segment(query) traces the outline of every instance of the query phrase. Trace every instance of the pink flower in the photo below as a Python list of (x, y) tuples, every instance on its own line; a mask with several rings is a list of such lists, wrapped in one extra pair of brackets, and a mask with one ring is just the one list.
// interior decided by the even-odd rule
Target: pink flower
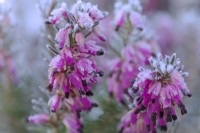
[(56, 35), (55, 39), (58, 43), (59, 50), (60, 48), (61, 50), (64, 46), (65, 45), (69, 45), (70, 44), (69, 40), (70, 42), (69, 37), (69, 29), (67, 28), (66, 28), (59, 30), (59, 31)]
[(133, 26), (134, 26), (139, 29), (142, 29), (143, 28), (142, 23), (142, 18), (141, 14), (138, 13), (134, 11), (133, 10), (130, 14), (130, 20)]
[(79, 46), (78, 48), (79, 52), (88, 54), (96, 56), (94, 55), (103, 55), (104, 53), (102, 48), (95, 44), (97, 43), (94, 41), (88, 41), (86, 42), (85, 42), (84, 46)]
[(51, 68), (58, 70), (59, 72), (62, 68), (63, 70), (64, 64), (65, 66), (65, 62), (64, 58), (63, 58), (59, 55), (56, 56), (52, 59), (50, 63), (50, 67), (53, 67)]
[(140, 2), (137, 0), (133, 1), (135, 2), (131, 1), (128, 1), (128, 3), (124, 3), (120, 1), (116, 2), (115, 7), (115, 16), (114, 20), (115, 20), (116, 29), (118, 32), (118, 30), (121, 26), (122, 28), (125, 23), (126, 25), (126, 22), (131, 22), (132, 26), (135, 28), (142, 30), (143, 28), (142, 22), (143, 20), (141, 13), (141, 11)]
[(123, 116), (121, 120), (120, 133), (146, 133), (150, 132), (155, 133), (156, 131), (153, 125), (153, 124), (149, 118), (147, 112), (142, 113), (140, 114), (136, 114), (134, 113), (134, 109), (131, 110)]
[(93, 104), (89, 98), (85, 97), (71, 97), (67, 99), (66, 98), (65, 102), (67, 106), (69, 109), (70, 110), (74, 112), (87, 111), (88, 111), (94, 106), (96, 105), (94, 104)]
[(57, 24), (62, 22), (64, 19), (68, 19), (68, 15), (65, 9), (66, 7), (66, 6), (64, 3), (61, 8), (55, 9), (51, 12), (51, 16), (49, 18), (49, 22), (53, 24)]
[(97, 5), (93, 6), (89, 9), (89, 13), (90, 17), (95, 21), (98, 21), (104, 19), (107, 14), (107, 12), (103, 12), (99, 10), (97, 6), (95, 6)]
[(98, 40), (105, 41), (106, 41), (106, 37), (105, 36), (100, 28), (101, 27), (96, 26), (93, 31), (94, 31), (94, 34), (100, 39)]
[[(56, 55), (51, 60), (49, 66), (49, 84), (48, 89), (53, 95), (49, 100), (49, 105), (52, 113), (56, 113), (54, 115), (59, 115), (58, 118), (61, 118), (68, 131), (71, 133), (77, 133), (81, 132), (82, 125), (80, 121), (80, 117), (78, 112), (85, 111), (89, 111), (98, 105), (94, 103), (87, 97), (93, 95), (91, 89), (91, 85), (97, 82), (97, 78), (103, 76), (103, 72), (99, 70), (94, 59), (91, 58), (94, 56), (99, 56), (104, 54), (103, 49), (99, 46), (97, 44), (98, 39), (86, 38), (91, 34), (96, 35), (100, 40), (105, 41), (105, 37), (101, 31), (100, 32), (100, 27), (96, 28), (96, 27), (103, 18), (105, 18), (106, 14), (90, 3), (85, 3), (79, 0), (71, 8), (67, 8), (65, 5), (60, 8), (54, 10), (49, 18), (51, 24), (58, 29), (55, 39), (52, 39), (55, 44), (56, 42), (56, 47), (52, 48), (48, 46), (50, 51)], [(59, 111), (61, 107), (62, 107), (62, 111)], [(70, 112), (69, 114), (65, 114), (66, 112)]]
[(90, 17), (88, 13), (79, 13), (79, 18), (78, 22), (81, 27), (84, 28), (84, 27), (88, 29), (91, 29), (94, 24), (94, 22), (91, 17)]
[(80, 33), (77, 33), (75, 39), (78, 45), (83, 46), (85, 41), (84, 34), (82, 32), (78, 32)]
[(56, 112), (62, 105), (61, 97), (59, 95), (56, 95), (52, 96), (49, 100), (48, 104), (49, 104), (52, 112)]
[(28, 117), (27, 120), (28, 122), (36, 124), (47, 124), (50, 120), (49, 116), (45, 114), (40, 114), (36, 115), (33, 115)]
[(66, 127), (68, 132), (71, 133), (80, 133), (82, 128), (81, 120), (80, 119), (78, 115), (79, 114), (73, 113), (69, 114), (65, 114), (63, 121), (63, 123)]
[[(188, 113), (182, 100), (184, 95), (185, 96), (191, 96), (191, 94), (184, 80), (184, 76), (187, 76), (188, 74), (184, 72), (182, 72), (182, 67), (179, 67), (180, 61), (176, 56), (174, 53), (172, 56), (165, 56), (165, 58), (162, 57), (159, 53), (156, 58), (151, 57), (149, 60), (150, 64), (153, 69), (147, 69), (141, 68), (133, 85), (132, 91), (135, 92), (138, 96), (134, 101), (135, 108), (133, 109), (135, 115), (139, 115), (142, 113), (147, 113), (143, 120), (147, 123), (150, 123), (150, 130), (152, 130), (156, 125), (160, 126), (162, 130), (167, 130), (167, 122), (171, 122), (172, 120), (176, 120), (177, 118), (175, 110), (175, 104), (176, 106), (177, 104), (181, 111), (182, 115)], [(152, 123), (153, 127), (151, 125)]]
[(110, 76), (107, 81), (109, 93), (115, 97), (119, 102), (123, 102), (124, 98), (123, 94), (124, 95), (126, 95), (128, 91), (128, 88), (131, 86), (133, 79), (132, 77), (135, 77), (138, 73), (139, 72), (138, 68), (139, 66), (143, 66), (147, 64), (146, 61), (150, 56), (152, 52), (150, 45), (144, 42), (139, 42), (133, 45), (128, 45), (122, 49), (121, 53), (122, 59), (115, 59), (115, 60), (112, 64), (112, 66)]

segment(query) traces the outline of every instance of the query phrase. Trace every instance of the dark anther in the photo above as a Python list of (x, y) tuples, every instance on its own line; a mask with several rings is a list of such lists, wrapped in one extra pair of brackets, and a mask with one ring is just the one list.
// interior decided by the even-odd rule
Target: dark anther
[(51, 24), (51, 22), (49, 22), (48, 20), (44, 22), (46, 23), (44, 24)]
[(92, 103), (92, 107), (98, 107), (98, 104), (96, 103)]
[(137, 92), (139, 89), (139, 87), (135, 87), (137, 88), (133, 88), (133, 93), (137, 93)]
[(81, 93), (79, 94), (86, 95), (86, 92), (83, 90), (78, 91)]
[(172, 118), (171, 114), (168, 113), (166, 119), (167, 122), (172, 122)]
[(139, 32), (140, 31), (143, 31), (143, 28), (142, 27), (138, 27)]
[(146, 110), (146, 106), (142, 105), (141, 104), (140, 110), (142, 111)]
[(73, 65), (70, 66), (71, 71), (73, 71), (75, 69)]
[(120, 100), (120, 103), (126, 106), (126, 104), (124, 100)]
[(53, 70), (53, 75), (51, 76), (55, 76), (59, 71), (56, 69)]
[(151, 119), (154, 126), (156, 125), (156, 115), (158, 115), (154, 112), (153, 114), (152, 112)]
[(174, 121), (177, 120), (177, 116), (176, 115), (172, 115), (172, 118)]
[(133, 83), (134, 85), (135, 80), (134, 78), (131, 82), (131, 88)]
[(184, 104), (182, 103), (181, 103), (178, 105), (181, 111), (182, 116), (183, 115), (187, 113), (187, 111)]
[(163, 118), (164, 114), (164, 112), (162, 111), (160, 111), (160, 118)]
[(160, 129), (163, 131), (167, 131), (167, 126), (165, 125), (161, 126), (160, 125)]
[(151, 57), (154, 57), (155, 59), (156, 55), (155, 53), (150, 54), (153, 56)]
[(66, 92), (65, 94), (65, 98), (69, 98), (69, 92)]
[(87, 85), (87, 81), (86, 80), (82, 80), (82, 84), (85, 88)]
[(99, 71), (98, 73), (100, 77), (103, 77), (103, 73), (104, 75), (103, 71)]
[(99, 50), (99, 52), (98, 50), (96, 54), (99, 56), (104, 55), (104, 51), (103, 50)]
[(150, 126), (150, 125), (146, 125), (146, 128), (149, 133), (151, 129)]
[(119, 31), (120, 26), (116, 26), (115, 31)]
[(123, 133), (124, 128), (121, 128), (119, 131), (119, 133)]
[(78, 109), (76, 113), (78, 118), (82, 117), (81, 116), (81, 111), (79, 110)]
[(87, 91), (86, 94), (88, 96), (93, 96), (93, 95), (92, 91)]
[(53, 86), (54, 85), (50, 84), (47, 86), (47, 89), (50, 91), (48, 92), (52, 92), (53, 88)]
[(134, 110), (134, 114), (138, 114), (140, 111), (140, 109), (138, 108)]
[(152, 99), (151, 102), (154, 103), (155, 103), (155, 99)]
[(140, 105), (142, 103), (143, 99), (144, 98), (140, 98), (139, 102), (138, 100), (138, 105)]
[(188, 97), (191, 97), (193, 95), (191, 94), (187, 94)]
[(137, 102), (141, 100), (140, 99), (143, 97), (137, 97), (136, 100)]

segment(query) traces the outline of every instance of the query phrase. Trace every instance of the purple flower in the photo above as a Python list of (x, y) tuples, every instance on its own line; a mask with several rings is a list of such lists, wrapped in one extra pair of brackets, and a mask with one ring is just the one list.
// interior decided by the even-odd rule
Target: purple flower
[(162, 130), (167, 130), (167, 122), (176, 121), (177, 117), (175, 110), (175, 104), (179, 107), (182, 115), (188, 113), (182, 100), (183, 96), (187, 96), (191, 97), (191, 94), (183, 78), (189, 74), (183, 71), (183, 67), (179, 67), (180, 63), (180, 59), (176, 58), (176, 53), (171, 56), (167, 56), (166, 55), (164, 59), (161, 54), (158, 54), (156, 58), (152, 57), (149, 59), (150, 65), (153, 69), (148, 69), (140, 68), (140, 72), (138, 74), (132, 87), (132, 91), (136, 93), (137, 97), (133, 102), (135, 107), (133, 111), (135, 115), (140, 115), (146, 113), (146, 114), (143, 118), (146, 125), (148, 131), (152, 131), (157, 124)]
[(63, 22), (61, 21), (65, 21), (63, 20), (68, 18), (68, 15), (65, 9), (66, 9), (66, 5), (64, 4), (62, 4), (62, 7), (57, 9), (55, 9), (51, 12), (51, 16), (49, 17), (49, 21), (53, 24), (57, 24)]
[(27, 121), (34, 124), (47, 124), (50, 120), (49, 116), (45, 114), (39, 114), (37, 115), (32, 115), (27, 118)]
[(96, 42), (94, 41), (89, 41), (85, 42), (86, 43), (82, 46), (79, 46), (78, 48), (79, 52), (89, 54), (94, 56), (97, 55), (103, 55), (104, 53), (103, 49), (97, 45), (96, 46)]
[[(53, 25), (58, 31), (54, 39), (50, 39), (55, 43), (55, 47), (48, 46), (48, 48), (54, 56), (51, 60), (49, 66), (49, 84), (48, 88), (52, 95), (49, 100), (49, 104), (51, 112), (57, 117), (57, 121), (62, 120), (67, 129), (71, 133), (77, 133), (81, 132), (82, 125), (80, 121), (80, 116), (79, 112), (84, 111), (90, 111), (92, 108), (98, 106), (90, 100), (88, 96), (92, 96), (91, 85), (97, 82), (97, 78), (103, 76), (103, 72), (99, 70), (94, 59), (91, 57), (96, 56), (100, 56), (104, 54), (103, 49), (95, 43), (100, 40), (105, 41), (106, 39), (104, 35), (101, 31), (99, 25), (100, 21), (106, 17), (107, 13), (100, 11), (96, 6), (89, 3), (85, 3), (80, 0), (78, 0), (71, 8), (67, 8), (66, 4), (63, 4), (59, 9), (54, 9), (49, 18), (49, 22), (47, 24)], [(88, 36), (92, 35), (91, 34), (99, 38), (94, 39)], [(70, 114), (66, 114), (67, 111)]]
[(64, 116), (63, 123), (66, 127), (68, 132), (71, 133), (80, 133), (82, 128), (82, 124), (80, 119), (78, 115), (79, 114), (73, 113), (69, 114), (65, 114)]
[(57, 94), (57, 95), (52, 96), (49, 100), (48, 104), (49, 104), (52, 112), (56, 112), (62, 105), (61, 97)]
[(62, 70), (65, 65), (65, 61), (63, 57), (59, 55), (58, 55), (54, 57), (51, 61), (49, 66), (53, 68), (54, 69), (59, 70), (57, 71), (61, 71), (61, 68)]
[(70, 32), (69, 34), (70, 30), (69, 32), (70, 29), (69, 28), (65, 28), (60, 30), (59, 31), (56, 35), (55, 39), (58, 43), (58, 46), (61, 50), (64, 46), (65, 45), (69, 45), (70, 44), (69, 40), (70, 42), (69, 37)]
[(120, 1), (116, 2), (115, 7), (115, 15), (114, 22), (115, 20), (116, 30), (117, 30), (122, 27), (123, 27), (124, 24), (128, 21), (130, 21), (133, 27), (137, 28), (138, 29), (142, 30), (143, 26), (142, 24), (143, 18), (141, 14), (141, 11), (140, 2), (136, 0), (137, 2), (128, 1), (128, 3), (124, 3)]
[(69, 109), (70, 110), (74, 112), (87, 111), (89, 111), (94, 105), (88, 97), (71, 97), (65, 100), (65, 102), (66, 104)]
[(132, 77), (135, 77), (138, 73), (139, 72), (138, 68), (139, 66), (143, 66), (147, 64), (146, 61), (150, 56), (152, 52), (151, 47), (150, 45), (144, 42), (139, 42), (134, 45), (129, 45), (123, 48), (121, 52), (122, 59), (114, 59), (112, 66), (110, 75), (107, 81), (109, 93), (114, 96), (117, 100), (117, 101), (122, 102), (124, 101), (124, 96), (122, 96), (128, 92), (128, 88), (131, 86), (133, 79)]

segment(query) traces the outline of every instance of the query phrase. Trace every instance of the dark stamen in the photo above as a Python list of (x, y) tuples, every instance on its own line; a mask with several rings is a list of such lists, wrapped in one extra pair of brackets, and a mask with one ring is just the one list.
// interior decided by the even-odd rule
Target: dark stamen
[(167, 131), (167, 126), (165, 125), (161, 126), (160, 125), (160, 129), (163, 131)]
[(86, 94), (88, 96), (93, 96), (93, 95), (92, 91), (87, 91)]
[(177, 120), (177, 116), (176, 115), (172, 115), (172, 118), (174, 121)]
[(99, 52), (98, 50), (96, 54), (99, 56), (104, 55), (104, 51), (103, 50), (99, 50)]
[(164, 114), (164, 112), (162, 111), (160, 111), (160, 118), (163, 118)]

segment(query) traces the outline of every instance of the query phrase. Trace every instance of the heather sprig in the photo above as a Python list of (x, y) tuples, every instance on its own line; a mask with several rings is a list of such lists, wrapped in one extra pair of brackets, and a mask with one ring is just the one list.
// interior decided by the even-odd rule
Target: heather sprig
[(125, 127), (136, 123), (138, 119), (142, 117), (144, 120), (145, 125), (148, 132), (153, 132), (157, 126), (162, 130), (167, 131), (167, 122), (171, 122), (177, 120), (177, 114), (175, 110), (176, 104), (180, 110), (182, 115), (188, 113), (183, 102), (183, 97), (186, 96), (191, 97), (191, 93), (187, 86), (185, 82), (184, 77), (188, 76), (188, 72), (183, 72), (183, 66), (180, 66), (180, 59), (176, 57), (176, 53), (171, 56), (167, 56), (163, 57), (160, 53), (156, 55), (158, 56), (149, 58), (151, 69), (144, 68), (140, 68), (140, 72), (139, 72), (131, 90), (133, 92), (138, 96), (134, 99), (133, 104), (134, 107), (130, 113), (134, 117), (131, 117), (130, 121), (124, 127), (124, 119), (122, 119), (122, 125), (121, 129), (122, 131)]
[[(109, 76), (107, 82), (108, 86), (108, 90), (111, 96), (114, 96), (118, 102), (125, 103), (127, 95), (129, 99), (134, 99), (128, 95), (128, 88), (130, 87), (134, 77), (138, 74), (138, 67), (148, 65), (148, 59), (156, 50), (156, 48), (154, 48), (154, 42), (153, 38), (148, 38), (146, 34), (147, 34), (146, 28), (144, 25), (144, 18), (142, 14), (142, 10), (140, 2), (140, 1), (135, 0), (137, 1), (129, 1), (127, 2), (117, 1), (115, 5), (114, 16), (115, 14), (114, 21), (114, 28), (118, 38), (121, 40), (122, 44), (120, 44), (120, 41), (116, 42), (114, 43), (116, 44), (110, 44), (111, 50), (114, 50), (116, 54), (117, 53), (118, 56), (111, 60), (112, 62), (110, 68), (111, 68)], [(116, 48), (121, 45), (122, 45), (120, 50)]]
[[(80, 0), (76, 0), (78, 1), (70, 8), (68, 8), (66, 3), (63, 3), (60, 8), (54, 9), (46, 22), (46, 24), (52, 25), (57, 31), (55, 37), (49, 37), (55, 44), (55, 46), (47, 45), (48, 50), (52, 53), (53, 57), (49, 63), (49, 83), (48, 87), (47, 87), (51, 94), (51, 96), (48, 103), (50, 107), (51, 112), (58, 117), (57, 121), (62, 121), (66, 127), (68, 131), (72, 133), (81, 132), (82, 125), (80, 117), (80, 112), (84, 111), (88, 111), (92, 109), (92, 107), (97, 107), (97, 104), (92, 102), (88, 97), (93, 95), (91, 88), (93, 83), (94, 84), (97, 82), (98, 78), (103, 76), (103, 72), (99, 69), (93, 57), (96, 56), (100, 56), (104, 54), (104, 49), (97, 45), (98, 40), (104, 41), (106, 40), (105, 36), (101, 33), (99, 29), (99, 25), (100, 21), (106, 17), (107, 13), (99, 10), (97, 6), (90, 3), (85, 3)], [(49, 123), (49, 118), (45, 115), (37, 115), (28, 118), (29, 122), (36, 123)], [(96, 38), (90, 38), (90, 34), (96, 36)], [(73, 118), (73, 122), (71, 121)]]

